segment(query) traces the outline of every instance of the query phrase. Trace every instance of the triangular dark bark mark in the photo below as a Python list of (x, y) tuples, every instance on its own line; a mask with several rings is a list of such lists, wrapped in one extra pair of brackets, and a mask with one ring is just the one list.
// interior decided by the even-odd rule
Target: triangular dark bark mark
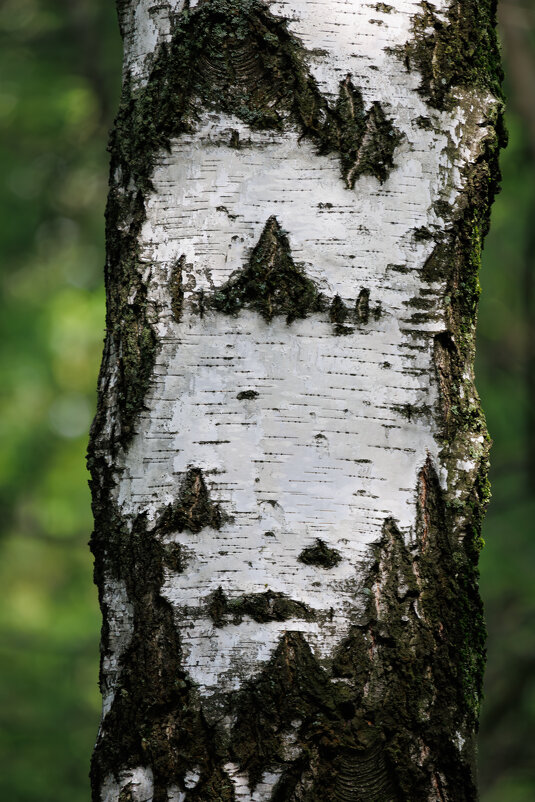
[(284, 732), (292, 733), (292, 722), (297, 722), (297, 737), (301, 740), (302, 730), (313, 725), (311, 718), (332, 701), (332, 688), (327, 673), (320, 667), (301, 633), (290, 632), (283, 635), (275, 653), (260, 675), (238, 694), (236, 705), (237, 716), (231, 739), (231, 748), (240, 767), (249, 774), (251, 786), (256, 786), (267, 766), (273, 765), (281, 749)]
[[(277, 315), (284, 315), (288, 324), (295, 320), (305, 318), (309, 313), (327, 311), (335, 335), (348, 335), (353, 333), (355, 325), (368, 323), (370, 314), (369, 301), (370, 294), (367, 288), (362, 289), (353, 307), (348, 307), (338, 294), (331, 301), (319, 291), (315, 284), (293, 260), (288, 236), (281, 228), (275, 216), (271, 216), (267, 221), (257, 244), (253, 250), (246, 266), (210, 295), (203, 298), (205, 306), (226, 314), (236, 314), (243, 308), (255, 309), (268, 323)], [(378, 302), (373, 310), (374, 319), (378, 319), (383, 312)], [(237, 398), (246, 398), (242, 393)]]
[(201, 469), (193, 468), (188, 470), (182, 482), (177, 500), (166, 508), (158, 524), (159, 531), (163, 533), (176, 531), (180, 532), (187, 530), (193, 533), (197, 533), (207, 526), (218, 529), (222, 526), (223, 518), (219, 505), (212, 503)]
[(360, 90), (354, 86), (349, 75), (340, 84), (339, 97), (336, 109), (338, 117), (339, 143), (342, 173), (348, 187), (353, 188), (358, 177), (365, 174), (373, 175), (383, 184), (393, 166), (393, 152), (401, 140), (401, 136), (386, 116), (380, 102), (373, 103), (371, 108), (366, 114)]
[(337, 324), (343, 324), (347, 317), (349, 311), (342, 300), (339, 295), (335, 295), (331, 303), (329, 310), (329, 318), (332, 323)]
[(386, 180), (390, 171), (394, 167), (393, 156), (394, 150), (401, 141), (401, 137), (385, 114), (380, 102), (374, 102), (366, 117), (365, 128), (361, 139), (357, 141), (352, 164), (348, 167), (345, 176), (347, 184), (352, 189), (358, 177), (365, 174), (375, 176), (382, 184)]
[[(284, 741), (291, 741), (296, 755), (285, 771), (274, 790), (272, 798), (281, 801), (298, 799), (308, 802), (323, 800), (378, 799), (365, 793), (380, 786), (385, 794), (380, 802), (394, 802), (397, 798), (390, 793), (392, 788), (381, 735), (371, 721), (365, 721), (355, 706), (355, 690), (345, 684), (332, 682), (329, 675), (318, 663), (301, 633), (293, 632), (283, 636), (273, 657), (260, 676), (237, 695), (237, 717), (231, 740), (232, 757), (249, 776), (250, 785), (254, 787), (268, 766), (276, 765), (284, 754)], [(349, 796), (348, 782), (353, 784), (353, 796)], [(362, 790), (362, 795), (355, 796), (357, 790)]]
[(338, 294), (332, 300), (329, 310), (329, 317), (330, 321), (333, 325), (333, 333), (338, 336), (351, 334), (355, 330), (351, 327), (343, 324), (346, 320), (350, 312)]
[(261, 236), (251, 255), (246, 267), (215, 292), (211, 299), (211, 307), (227, 314), (234, 314), (244, 307), (256, 310), (268, 323), (275, 315), (285, 315), (288, 323), (298, 318), (304, 318), (308, 313), (322, 310), (325, 306), (325, 300), (311, 279), (294, 263), (287, 235), (281, 228), (276, 218), (272, 216), (267, 221)]
[[(361, 696), (360, 711), (365, 719), (372, 720), (385, 739), (386, 764), (394, 768), (400, 798), (426, 799), (438, 783), (443, 788), (444, 798), (473, 802), (477, 795), (472, 773), (472, 735), (477, 717), (483, 655), (481, 606), (477, 591), (477, 577), (474, 561), (474, 541), (479, 517), (468, 523), (465, 541), (451, 543), (449, 513), (433, 463), (429, 457), (418, 475), (416, 543), (409, 547), (393, 519), (385, 520), (382, 538), (374, 548), (374, 561), (365, 584), (368, 601), (363, 624), (355, 628), (337, 650), (333, 665), (333, 676), (345, 679)], [(466, 743), (466, 751), (452, 742), (451, 732), (459, 732)], [(478, 510), (478, 493), (474, 490), (474, 510)]]

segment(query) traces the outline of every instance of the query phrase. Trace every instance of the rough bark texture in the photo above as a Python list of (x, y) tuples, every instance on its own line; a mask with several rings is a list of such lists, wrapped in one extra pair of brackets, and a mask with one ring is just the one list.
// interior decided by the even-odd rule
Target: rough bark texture
[(111, 172), (107, 224), (107, 335), (89, 456), (95, 517), (92, 545), (103, 620), (101, 679), (103, 715), (92, 764), (93, 802), (468, 802), (477, 798), (474, 746), (484, 660), (484, 624), (476, 582), (481, 523), (488, 496), (487, 472), (489, 441), (474, 384), (473, 361), (480, 253), (499, 179), (497, 156), (503, 140), (500, 71), (492, 0), (382, 3), (236, 0), (206, 0), (196, 3), (117, 0), (125, 51), (122, 101), (111, 140)]

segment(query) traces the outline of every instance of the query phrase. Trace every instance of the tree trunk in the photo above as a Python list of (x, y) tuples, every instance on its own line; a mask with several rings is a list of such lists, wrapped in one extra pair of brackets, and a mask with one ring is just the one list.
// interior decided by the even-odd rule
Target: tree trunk
[(480, 252), (498, 179), (497, 155), (502, 139), (499, 65), (492, 0), (383, 3), (237, 0), (118, 1), (125, 51), (122, 101), (111, 141), (111, 174), (107, 221), (107, 335), (90, 454), (95, 521), (92, 545), (103, 617), (101, 679), (103, 714), (92, 766), (93, 800), (100, 802), (344, 802), (459, 801), (476, 799), (474, 744), (484, 658), (484, 627), (476, 580), (481, 521), (486, 502), (489, 440), (474, 384), (473, 359)]

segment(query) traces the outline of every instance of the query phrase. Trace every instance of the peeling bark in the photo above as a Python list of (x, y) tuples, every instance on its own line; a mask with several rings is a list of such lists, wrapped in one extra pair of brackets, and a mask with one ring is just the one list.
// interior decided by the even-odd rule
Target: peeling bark
[(91, 771), (94, 802), (470, 802), (477, 798), (474, 757), (484, 652), (484, 627), (476, 580), (481, 524), (488, 497), (487, 473), (489, 440), (474, 384), (473, 365), (480, 254), (499, 177), (497, 156), (504, 139), (493, 2), (465, 0), (386, 3), (231, 0), (197, 2), (120, 0), (117, 9), (125, 47), (122, 101), (111, 140), (111, 169), (107, 224), (107, 335), (89, 455), (95, 523), (92, 546), (103, 617), (101, 679), (104, 707)]

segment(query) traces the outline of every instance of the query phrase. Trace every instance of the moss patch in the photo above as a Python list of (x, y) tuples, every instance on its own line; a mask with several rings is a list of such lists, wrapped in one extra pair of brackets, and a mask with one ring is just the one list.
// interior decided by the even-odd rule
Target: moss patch
[(408, 69), (416, 68), (422, 76), (420, 91), (436, 108), (443, 108), (450, 104), (450, 91), (456, 87), (476, 86), (489, 91), (498, 98), (502, 97), (501, 83), (503, 76), (496, 30), (496, 0), (453, 0), (448, 8), (445, 22), (436, 13), (433, 4), (423, 0), (420, 12), (412, 18), (412, 38), (400, 52)]

